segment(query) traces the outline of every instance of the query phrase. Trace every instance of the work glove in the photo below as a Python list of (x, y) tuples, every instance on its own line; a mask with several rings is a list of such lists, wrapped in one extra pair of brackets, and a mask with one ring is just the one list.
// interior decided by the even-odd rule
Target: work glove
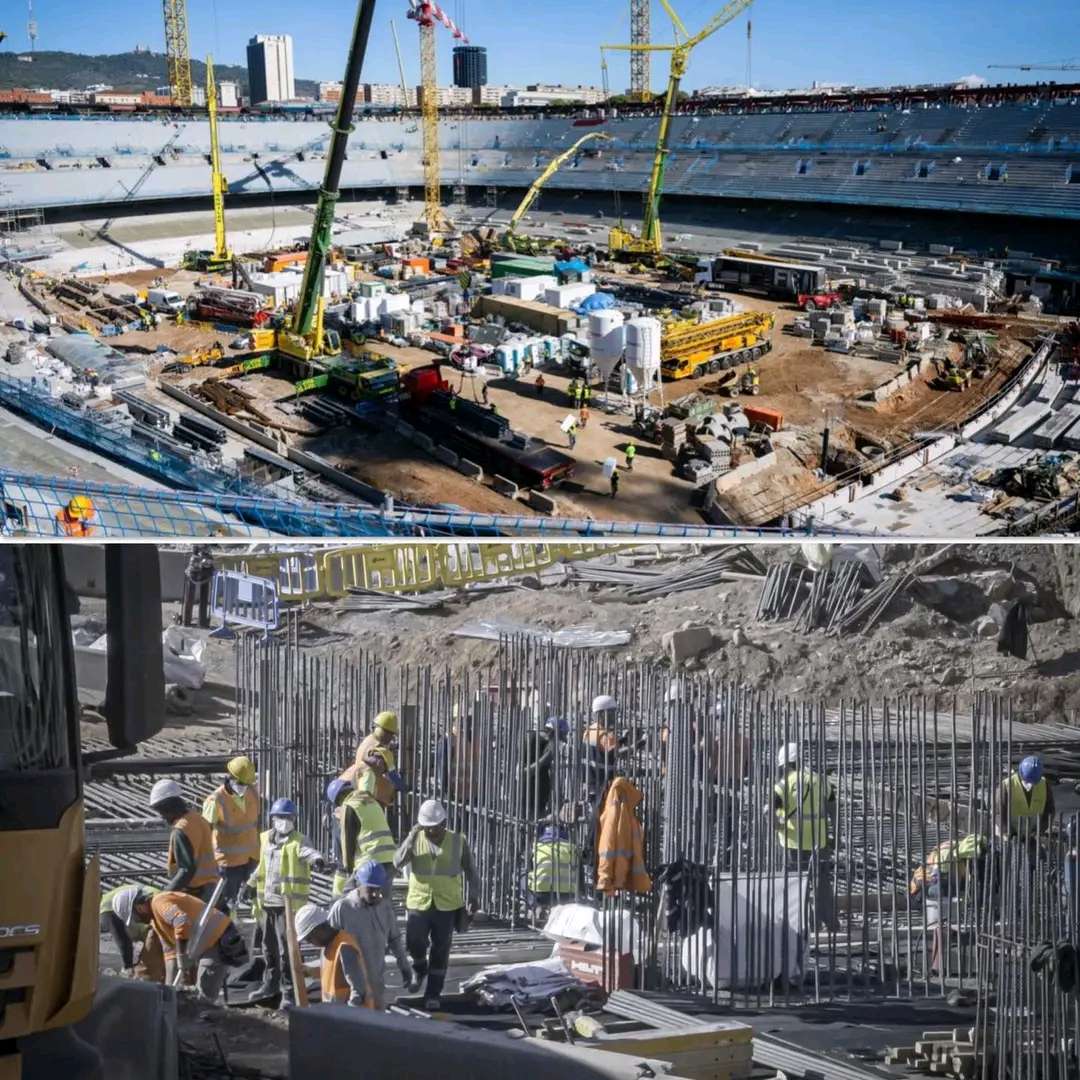
[(256, 887), (249, 882), (245, 882), (241, 887), (238, 896), (238, 901), (246, 903), (251, 903), (256, 898), (257, 894)]
[(475, 915), (480, 909), (479, 901), (475, 899), (470, 899), (467, 905), (467, 909), (470, 916)]
[(135, 979), (135, 972), (133, 967), (124, 967), (119, 973), (119, 977), (126, 979)]
[(414, 973), (411, 964), (407, 963), (400, 964), (399, 969), (402, 979), (403, 985), (411, 988), (414, 977)]
[(420, 989), (423, 979), (414, 972), (416, 971), (411, 971), (407, 986), (408, 993), (417, 993)]
[(392, 770), (387, 773), (387, 777), (390, 781), (397, 792), (402, 793), (408, 791), (408, 786), (400, 772), (396, 770)]
[(321, 873), (325, 872), (327, 869), (327, 863), (323, 858), (318, 858), (312, 862), (311, 867), (314, 871)]

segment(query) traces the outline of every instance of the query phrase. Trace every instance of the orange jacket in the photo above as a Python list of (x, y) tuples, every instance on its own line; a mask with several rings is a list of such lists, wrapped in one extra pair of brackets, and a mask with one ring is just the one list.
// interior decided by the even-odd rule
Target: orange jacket
[(599, 818), (597, 846), (597, 865), (596, 886), (598, 891), (609, 894), (624, 889), (639, 893), (651, 891), (652, 881), (645, 869), (643, 854), (643, 830), (635, 812), (643, 796), (625, 777), (618, 777), (611, 782), (605, 795)]
[[(151, 897), (151, 922), (163, 945), (165, 958), (170, 961), (176, 957), (178, 940), (190, 941), (194, 935), (196, 927), (206, 908), (203, 901), (183, 893), (173, 892), (160, 892)], [(209, 914), (198, 957), (205, 956), (220, 939), (230, 924), (230, 919), (214, 908)]]

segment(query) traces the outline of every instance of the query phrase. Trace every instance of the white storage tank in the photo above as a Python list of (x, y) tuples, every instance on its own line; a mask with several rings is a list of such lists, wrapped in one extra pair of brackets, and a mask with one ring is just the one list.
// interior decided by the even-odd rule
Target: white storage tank
[(661, 348), (661, 325), (658, 319), (648, 317), (630, 319), (626, 324), (626, 347), (625, 356), (627, 365), (637, 383), (645, 387), (649, 386), (659, 377)]
[(623, 355), (624, 345), (624, 317), (622, 312), (616, 309), (606, 309), (589, 314), (589, 332), (588, 337), (591, 362), (599, 372), (600, 378), (605, 382)]

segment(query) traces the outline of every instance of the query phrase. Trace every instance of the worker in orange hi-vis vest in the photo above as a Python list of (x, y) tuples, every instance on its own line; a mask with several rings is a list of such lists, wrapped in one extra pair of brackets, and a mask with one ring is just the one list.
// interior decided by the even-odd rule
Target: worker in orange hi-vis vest
[(260, 853), (259, 825), (260, 797), (255, 787), (256, 770), (253, 762), (247, 756), (236, 756), (227, 763), (225, 781), (207, 797), (203, 805), (203, 816), (211, 826), (214, 854), (221, 878), (226, 879), (221, 899), (222, 910), (229, 910), (235, 904), (241, 888), (258, 865)]

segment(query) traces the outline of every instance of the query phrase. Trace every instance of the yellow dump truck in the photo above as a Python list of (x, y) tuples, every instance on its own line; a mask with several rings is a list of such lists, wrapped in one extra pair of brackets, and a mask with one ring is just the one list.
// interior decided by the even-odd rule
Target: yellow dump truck
[(771, 349), (770, 334), (775, 323), (772, 314), (757, 312), (745, 312), (703, 322), (692, 320), (671, 320), (664, 325), (661, 335), (661, 372), (666, 379), (677, 379), (696, 377), (757, 360)]

